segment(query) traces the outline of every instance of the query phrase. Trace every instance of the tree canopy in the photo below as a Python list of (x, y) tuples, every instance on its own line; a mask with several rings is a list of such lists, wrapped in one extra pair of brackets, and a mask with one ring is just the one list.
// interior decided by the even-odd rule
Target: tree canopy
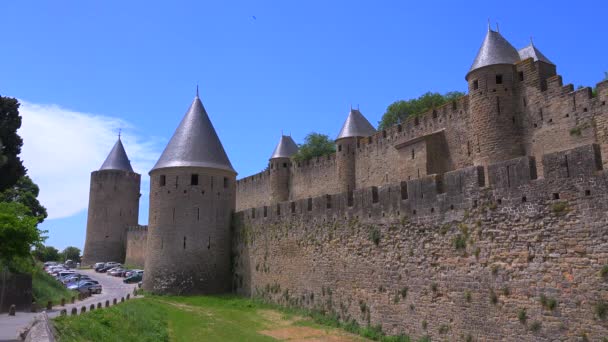
[(14, 186), (0, 193), (0, 202), (17, 202), (22, 204), (29, 208), (31, 216), (37, 217), (38, 223), (42, 223), (47, 216), (47, 212), (45, 207), (41, 205), (37, 198), (39, 191), (39, 187), (33, 182), (29, 176), (22, 176)]
[(0, 139), (2, 146), (0, 153), (0, 158), (4, 161), (0, 166), (0, 191), (7, 189), (16, 183), (20, 177), (25, 176), (26, 170), (19, 156), (23, 142), (17, 131), (21, 126), (21, 117), (19, 114), (19, 104), (17, 100), (13, 98), (0, 96)]
[(420, 96), (420, 97), (408, 100), (400, 100), (393, 103), (388, 106), (386, 111), (383, 115), (381, 121), (379, 122), (378, 129), (381, 130), (404, 121), (409, 116), (417, 116), (435, 107), (437, 107), (454, 100), (465, 95), (465, 93), (457, 91), (442, 94), (434, 92), (428, 92)]
[(327, 135), (314, 132), (310, 132), (305, 138), (304, 144), (300, 144), (298, 152), (291, 157), (298, 162), (311, 159), (311, 158), (323, 156), (331, 154), (335, 152), (335, 143)]
[(5, 264), (14, 269), (20, 269), (27, 264), (28, 256), (31, 261), (31, 248), (42, 243), (43, 239), (41, 232), (37, 228), (37, 218), (30, 215), (29, 209), (22, 204), (14, 202), (0, 202), (0, 263)]
[(50, 246), (46, 246), (40, 245), (36, 247), (36, 248), (32, 253), (34, 257), (38, 260), (43, 262), (52, 261), (60, 261), (61, 257), (59, 252), (57, 248)]
[(71, 246), (69, 246), (64, 249), (61, 253), (61, 257), (63, 261), (67, 260), (71, 260), (75, 262), (80, 262), (80, 254), (81, 252), (79, 248)]

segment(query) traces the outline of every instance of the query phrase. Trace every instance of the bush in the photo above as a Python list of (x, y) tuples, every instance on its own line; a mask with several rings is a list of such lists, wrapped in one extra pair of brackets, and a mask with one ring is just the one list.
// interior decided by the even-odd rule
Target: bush
[(518, 311), (518, 320), (523, 324), (525, 324), (527, 320), (527, 312), (525, 308), (523, 308)]
[(381, 234), (379, 230), (377, 228), (373, 228), (370, 232), (369, 237), (372, 242), (377, 246), (378, 246), (381, 238)]
[(596, 313), (597, 317), (603, 320), (606, 318), (608, 311), (608, 305), (602, 300), (601, 300), (595, 304), (594, 307), (595, 315)]
[(458, 234), (453, 238), (452, 243), (453, 247), (457, 250), (462, 250), (466, 249), (466, 240), (467, 240), (466, 236), (462, 234)]
[(405, 299), (407, 296), (408, 291), (408, 287), (403, 287), (400, 291), (400, 293), (401, 297)]
[(498, 303), (498, 297), (492, 288), (491, 290), (490, 288), (490, 292), (489, 294), (490, 298), (490, 302), (495, 305), (496, 304)]
[(552, 204), (551, 209), (555, 214), (564, 214), (568, 212), (568, 206), (566, 202), (557, 202)]
[(604, 265), (600, 271), (600, 276), (605, 279), (608, 279), (608, 265)]
[(464, 297), (467, 303), (470, 303), (472, 298), (471, 292), (468, 290), (467, 289), (464, 293)]
[(540, 331), (541, 327), (541, 323), (538, 321), (536, 321), (532, 323), (529, 328), (531, 332), (536, 332)]

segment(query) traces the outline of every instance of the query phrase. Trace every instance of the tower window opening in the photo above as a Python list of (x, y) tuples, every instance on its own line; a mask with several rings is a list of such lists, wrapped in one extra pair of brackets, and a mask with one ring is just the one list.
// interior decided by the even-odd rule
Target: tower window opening
[(166, 176), (164, 175), (160, 175), (160, 179), (159, 180), (160, 186), (165, 186), (166, 184)]
[(308, 198), (307, 203), (307, 207), (308, 211), (312, 211), (313, 205), (313, 203), (312, 198)]
[(254, 218), (255, 218), (256, 212), (255, 208), (252, 208), (251, 211), (251, 217)]
[(403, 181), (400, 184), (401, 195), (401, 199), (404, 200), (408, 199), (407, 186), (407, 182)]
[(183, 249), (186, 249), (186, 238), (184, 235), (183, 242)]
[(342, 145), (338, 145), (338, 152), (341, 152), (342, 150)]
[(524, 81), (524, 74), (521, 70), (518, 74), (519, 78), (519, 81)]
[(283, 168), (287, 168), (288, 166), (288, 164), (287, 163), (283, 163)]
[(198, 185), (198, 174), (192, 174), (191, 177), (191, 185)]
[(527, 103), (526, 98), (523, 98), (523, 106), (526, 107), (527, 105)]
[(477, 90), (479, 88), (479, 84), (478, 80), (474, 80), (473, 83), (473, 90)]
[(263, 209), (263, 213), (264, 217), (267, 217), (267, 206), (264, 206)]
[(178, 186), (178, 182), (179, 176), (176, 176), (175, 181), (175, 188), (179, 187)]
[(502, 84), (503, 82), (503, 76), (502, 74), (498, 74), (497, 76), (496, 74), (496, 84)]
[(372, 203), (377, 203), (379, 202), (378, 189), (377, 187), (372, 187)]
[(354, 195), (353, 191), (348, 191), (347, 194), (347, 203), (348, 207), (352, 207), (354, 204)]
[(208, 243), (207, 248), (210, 249), (211, 243), (211, 239), (209, 235), (208, 239)]
[(413, 148), (411, 151), (411, 159), (415, 159), (415, 151)]
[(326, 209), (331, 209), (332, 207), (332, 199), (331, 195), (327, 194), (326, 197)]
[(291, 202), (290, 204), (291, 208), (291, 213), (294, 214), (296, 213), (296, 204), (295, 202)]
[(277, 204), (276, 210), (277, 216), (280, 216), (281, 214), (281, 208), (280, 204)]
[(223, 180), (223, 184), (224, 188), (228, 188), (229, 182), (228, 178), (226, 177), (224, 177)]
[(197, 208), (197, 220), (200, 220), (200, 208)]

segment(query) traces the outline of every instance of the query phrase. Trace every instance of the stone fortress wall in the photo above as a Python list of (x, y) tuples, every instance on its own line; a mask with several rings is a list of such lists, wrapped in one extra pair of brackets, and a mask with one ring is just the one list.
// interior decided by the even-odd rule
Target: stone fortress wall
[[(485, 133), (473, 130), (470, 104), (470, 97), (483, 97), (495, 107), (491, 94), (508, 89), (497, 89), (497, 85), (482, 82), (477, 90), (471, 89), (469, 94), (453, 102), (439, 107), (368, 137), (358, 139), (358, 147), (355, 152), (355, 178), (356, 188), (382, 185), (425, 176), (431, 174), (438, 174), (473, 165), (486, 165), (474, 161), (476, 154), (482, 153), (483, 146), (478, 145), (479, 136)], [(523, 149), (516, 154), (540, 157), (544, 154), (598, 142), (604, 154), (608, 153), (608, 80), (597, 84), (597, 96), (593, 96), (590, 87), (574, 90), (571, 84), (563, 86), (561, 76), (557, 75), (541, 77), (541, 69), (545, 64), (527, 59), (516, 64), (513, 75), (523, 75), (523, 80), (519, 86), (518, 97), (512, 101), (521, 106), (511, 112), (508, 122), (516, 126)], [(327, 157), (320, 157), (300, 163), (290, 162), (289, 200), (294, 200), (338, 192), (338, 181), (336, 163), (336, 153)], [(237, 180), (237, 210), (271, 204), (270, 168), (260, 173)], [(542, 172), (541, 164), (538, 172)]]
[(130, 266), (139, 268), (143, 269), (145, 262), (147, 247), (147, 238), (148, 226), (144, 225), (136, 225), (127, 227), (125, 264)]
[(428, 335), (435, 339), (460, 340), (520, 340), (539, 341), (572, 340), (585, 336), (593, 341), (608, 336), (608, 324), (597, 316), (597, 310), (608, 302), (608, 281), (600, 272), (608, 262), (608, 200), (608, 174), (603, 168), (599, 144), (592, 144), (542, 156), (541, 160), (526, 156), (484, 166), (473, 166), (445, 173), (343, 193), (284, 202), (247, 209), (237, 213), (233, 225), (233, 287), (238, 294), (263, 297), (279, 303), (319, 309), (363, 325), (379, 325), (389, 334), (407, 333), (415, 337)]

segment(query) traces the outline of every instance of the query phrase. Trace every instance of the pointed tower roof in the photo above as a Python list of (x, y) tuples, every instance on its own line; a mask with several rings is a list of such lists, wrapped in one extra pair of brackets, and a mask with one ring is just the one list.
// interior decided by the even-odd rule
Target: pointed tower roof
[(232, 166), (202, 103), (199, 98), (197, 91), (197, 95), (183, 118), (156, 164), (150, 172), (158, 169), (170, 167), (205, 167), (219, 169), (237, 173)]
[(547, 57), (538, 50), (532, 41), (531, 41), (529, 45), (523, 48), (518, 51), (521, 60), (523, 60), (529, 58), (533, 58), (534, 61), (541, 61), (550, 64), (554, 65)]
[(479, 68), (491, 65), (504, 64), (513, 64), (519, 61), (520, 57), (518, 52), (499, 32), (488, 29), (488, 30), (484, 40), (470, 69), (469, 73)]
[(376, 131), (370, 123), (361, 113), (358, 109), (353, 109), (351, 108), (350, 112), (337, 137), (336, 140), (343, 138), (352, 137), (364, 137), (369, 136), (375, 133)]
[(290, 157), (294, 154), (298, 152), (298, 147), (294, 140), (289, 136), (282, 135), (280, 140), (273, 152), (270, 159), (277, 158), (281, 158)]
[(119, 135), (119, 137), (100, 169), (101, 170), (121, 170), (126, 171), (133, 172), (131, 165)]

